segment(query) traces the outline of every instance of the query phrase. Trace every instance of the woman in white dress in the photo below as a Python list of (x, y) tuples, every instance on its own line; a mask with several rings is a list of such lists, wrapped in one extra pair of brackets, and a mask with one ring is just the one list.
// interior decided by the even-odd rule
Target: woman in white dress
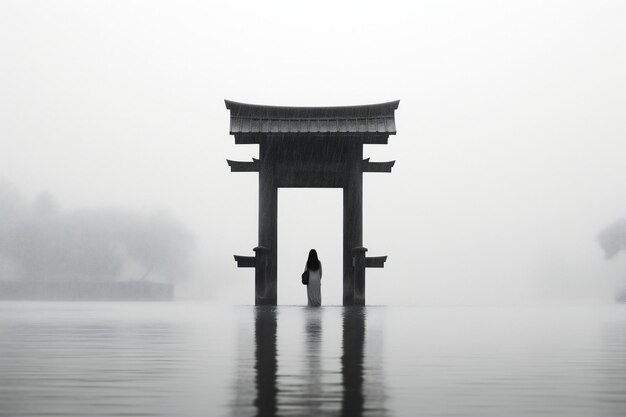
[(307, 286), (308, 306), (321, 306), (321, 286), (322, 268), (321, 263), (318, 258), (316, 250), (311, 249), (306, 263), (305, 270), (308, 270), (309, 274), (309, 278)]

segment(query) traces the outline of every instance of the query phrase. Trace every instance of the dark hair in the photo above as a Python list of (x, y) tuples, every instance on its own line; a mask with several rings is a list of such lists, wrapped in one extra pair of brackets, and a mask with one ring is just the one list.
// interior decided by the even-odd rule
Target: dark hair
[(315, 249), (311, 249), (309, 253), (308, 259), (306, 264), (306, 268), (314, 271), (319, 270), (320, 266), (320, 261), (319, 261), (317, 253)]

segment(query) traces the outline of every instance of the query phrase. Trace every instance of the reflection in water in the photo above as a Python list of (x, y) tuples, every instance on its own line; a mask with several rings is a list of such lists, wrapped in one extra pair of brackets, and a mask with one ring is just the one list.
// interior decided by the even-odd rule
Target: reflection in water
[[(304, 323), (294, 320), (294, 315), (287, 314), (279, 323), (276, 307), (256, 307), (254, 331), (254, 398), (249, 398), (247, 404), (241, 396), (233, 405), (233, 415), (241, 415), (252, 402), (257, 416), (292, 415), (309, 415), (313, 416), (334, 415), (350, 416), (377, 415), (385, 414), (382, 405), (381, 358), (368, 358), (366, 354), (366, 308), (356, 307), (337, 309), (319, 309), (305, 308), (301, 310)], [(237, 389), (245, 391), (241, 377), (246, 371), (240, 368)], [(366, 369), (378, 378), (367, 378)], [(244, 359), (239, 366), (246, 366)], [(365, 367), (366, 362), (370, 365), (369, 369)], [(305, 345), (298, 345), (301, 340)]]
[(277, 371), (277, 356), (276, 335), (277, 329), (276, 308), (272, 307), (256, 307), (255, 312), (255, 366), (256, 374), (255, 381), (257, 396), (254, 403), (257, 409), (257, 416), (271, 416), (276, 415), (277, 409), (277, 389), (276, 385)]
[(304, 352), (307, 380), (305, 381), (306, 387), (306, 394), (305, 403), (310, 415), (321, 415), (324, 398), (322, 386), (322, 351), (321, 347), (322, 339), (322, 322), (321, 317), (322, 311), (318, 308), (307, 308), (305, 311), (305, 343)]
[(604, 334), (604, 347), (602, 351), (602, 359), (599, 364), (599, 368), (603, 377), (601, 381), (601, 387), (610, 387), (610, 391), (603, 393), (604, 389), (599, 389), (598, 395), (600, 399), (599, 403), (603, 404), (606, 409), (604, 415), (626, 415), (626, 323), (622, 320), (612, 320), (605, 325)]
[(363, 384), (363, 366), (365, 334), (365, 309), (362, 307), (345, 307), (343, 313), (343, 330), (342, 334), (343, 350), (341, 361), (342, 371), (343, 393), (341, 412), (342, 416), (362, 416), (364, 407)]

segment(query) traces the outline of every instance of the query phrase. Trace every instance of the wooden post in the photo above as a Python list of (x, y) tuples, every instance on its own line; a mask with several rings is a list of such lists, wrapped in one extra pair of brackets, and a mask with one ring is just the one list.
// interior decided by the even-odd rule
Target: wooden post
[(255, 283), (255, 305), (277, 305), (277, 208), (277, 189), (275, 175), (275, 163), (271, 158), (272, 153), (269, 149), (273, 143), (269, 140), (263, 140), (260, 145), (259, 197), (258, 245), (267, 249), (267, 267), (264, 280), (259, 279)]
[(346, 172), (345, 184), (343, 190), (343, 306), (355, 305), (355, 286), (353, 270), (353, 259), (352, 250), (353, 248), (362, 246), (363, 209), (362, 206), (362, 173), (361, 168), (363, 153), (363, 143), (358, 143), (353, 146), (348, 156), (348, 165)]
[(365, 278), (366, 258), (365, 253), (367, 252), (367, 248), (361, 247), (352, 248), (353, 261), (354, 293), (353, 305), (361, 306), (365, 305)]
[(267, 288), (268, 272), (268, 257), (269, 249), (262, 246), (258, 246), (253, 249), (255, 253), (255, 260), (254, 264), (255, 268), (255, 286), (256, 290), (255, 303), (257, 305), (264, 305), (264, 298), (258, 296), (259, 292), (259, 289), (264, 289), (263, 292)]

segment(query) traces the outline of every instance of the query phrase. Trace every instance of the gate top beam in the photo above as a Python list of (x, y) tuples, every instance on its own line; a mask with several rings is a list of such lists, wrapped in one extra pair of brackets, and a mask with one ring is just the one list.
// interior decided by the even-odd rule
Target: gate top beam
[(394, 112), (398, 107), (399, 101), (376, 104), (353, 106), (315, 107), (291, 107), (248, 104), (225, 100), (226, 106), (230, 111), (230, 134), (235, 135), (241, 143), (259, 143), (259, 139), (271, 135), (306, 135), (345, 136), (351, 137), (356, 136), (364, 137), (370, 140), (396, 134)]

